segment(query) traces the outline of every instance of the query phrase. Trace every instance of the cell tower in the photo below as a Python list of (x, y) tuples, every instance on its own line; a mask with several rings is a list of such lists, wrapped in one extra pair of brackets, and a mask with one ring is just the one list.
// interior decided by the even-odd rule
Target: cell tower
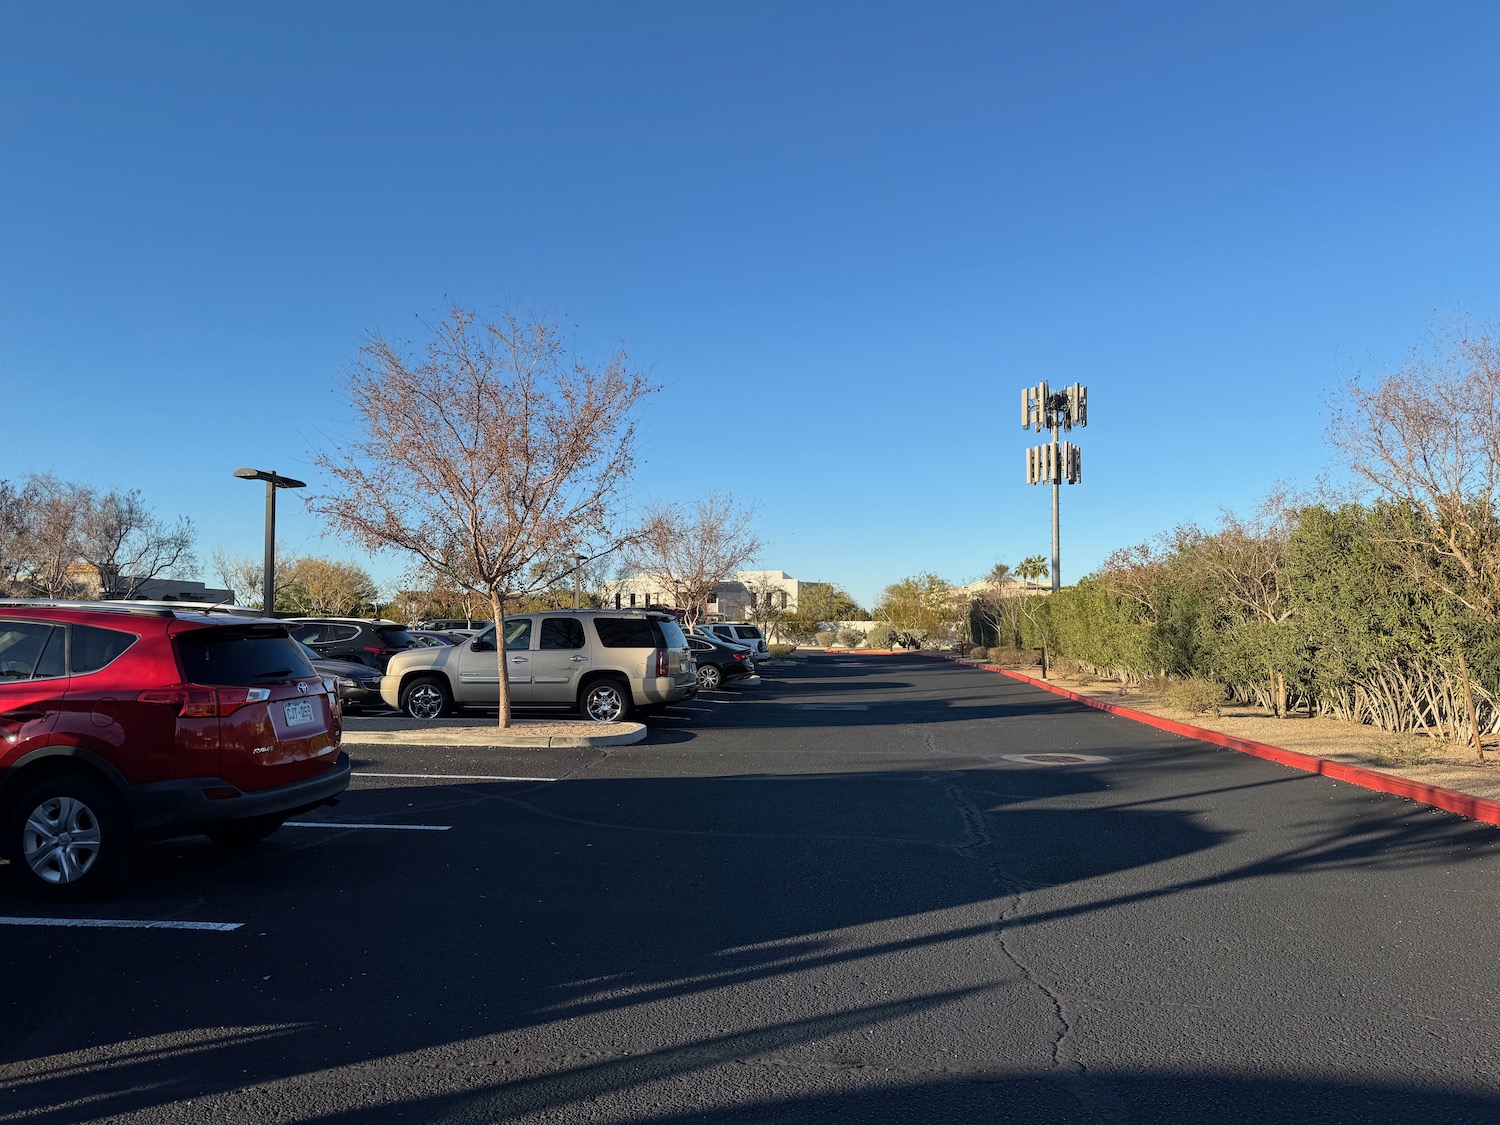
[(1040, 432), (1051, 429), (1051, 443), (1031, 447), (1026, 450), (1027, 484), (1052, 484), (1052, 550), (1051, 579), (1053, 592), (1060, 590), (1060, 485), (1064, 480), (1071, 485), (1081, 483), (1081, 451), (1071, 443), (1058, 441), (1060, 432), (1087, 425), (1087, 387), (1076, 382), (1065, 389), (1053, 393), (1045, 381), (1022, 391), (1022, 426)]

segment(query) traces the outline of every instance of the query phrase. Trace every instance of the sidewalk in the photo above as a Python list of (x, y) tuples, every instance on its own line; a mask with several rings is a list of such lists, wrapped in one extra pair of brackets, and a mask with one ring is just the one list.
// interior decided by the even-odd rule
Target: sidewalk
[(493, 720), (478, 720), (461, 725), (450, 723), (442, 725), (425, 724), (415, 720), (394, 719), (404, 725), (395, 729), (374, 730), (344, 729), (343, 746), (420, 745), (528, 748), (579, 748), (634, 744), (646, 738), (647, 728), (642, 722), (624, 722), (606, 724), (576, 720), (516, 719), (507, 729), (501, 730)]

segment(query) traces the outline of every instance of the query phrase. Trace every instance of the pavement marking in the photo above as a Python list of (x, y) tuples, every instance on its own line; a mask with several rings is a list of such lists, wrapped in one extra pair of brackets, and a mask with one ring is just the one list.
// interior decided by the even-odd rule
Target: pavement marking
[(454, 781), (496, 781), (519, 782), (553, 782), (559, 779), (552, 778), (480, 775), (439, 775), (396, 773), (384, 773), (357, 771), (352, 776), (360, 777), (419, 779)]
[(711, 713), (713, 709), (701, 707), (692, 707), (678, 704), (673, 706), (673, 709), (696, 712)]
[(158, 920), (132, 920), (20, 917), (0, 917), (0, 925), (48, 927), (141, 929), (162, 929), (225, 932), (234, 931), (242, 927), (244, 923), (226, 923)]
[(864, 704), (818, 703), (792, 704), (793, 709), (817, 711), (844, 711), (857, 712), (868, 711), (870, 705)]
[(1110, 759), (1103, 756), (1065, 752), (1048, 752), (1040, 753), (1009, 755), (1001, 755), (1003, 760), (1029, 765), (1065, 765), (1107, 763)]
[(286, 821), (282, 827), (303, 828), (351, 829), (374, 829), (424, 831), (451, 831), (451, 825), (428, 825), (381, 823), (363, 823), (320, 821), (310, 822), (296, 822)]

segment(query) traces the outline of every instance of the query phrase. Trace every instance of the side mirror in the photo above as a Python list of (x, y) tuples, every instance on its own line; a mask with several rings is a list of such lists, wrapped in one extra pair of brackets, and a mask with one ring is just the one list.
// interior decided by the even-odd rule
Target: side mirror
[(495, 646), (493, 642), (487, 639), (480, 638), (474, 640), (471, 644), (471, 649), (476, 652), (491, 652), (495, 651)]

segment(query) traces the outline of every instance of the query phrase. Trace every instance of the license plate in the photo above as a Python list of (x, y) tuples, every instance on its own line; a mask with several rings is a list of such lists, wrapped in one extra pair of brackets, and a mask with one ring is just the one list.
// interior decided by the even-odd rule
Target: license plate
[(299, 700), (290, 700), (283, 703), (285, 720), (288, 726), (294, 726), (311, 724), (315, 721), (314, 706), (311, 700), (303, 699)]

